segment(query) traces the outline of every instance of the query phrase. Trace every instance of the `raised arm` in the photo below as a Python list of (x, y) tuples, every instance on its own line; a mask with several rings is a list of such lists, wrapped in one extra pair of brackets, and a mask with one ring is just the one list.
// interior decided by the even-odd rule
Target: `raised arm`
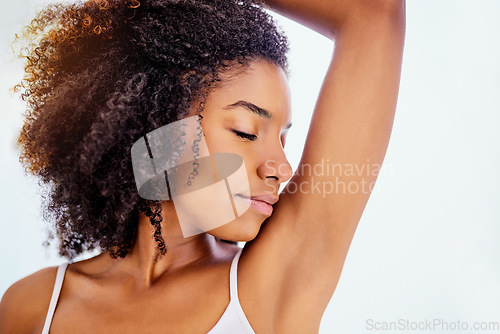
[[(391, 132), (398, 94), (405, 30), (405, 0), (267, 0), (271, 9), (304, 25), (335, 41), (334, 52), (315, 107), (301, 160), (296, 172), (281, 195), (273, 214), (264, 224), (258, 237), (247, 245), (246, 253), (242, 257), (242, 265), (255, 270), (241, 280), (259, 280), (259, 287), (252, 297), (247, 291), (248, 309), (266, 308), (269, 320), (275, 324), (275, 333), (308, 333), (317, 331), (323, 313), (337, 285), (350, 244), (377, 177), (376, 168), (383, 163)], [(313, 175), (305, 166), (321, 165), (334, 170), (335, 175)], [(321, 191), (299, 191), (301, 185), (310, 190), (311, 181), (318, 185)], [(259, 306), (259, 297), (278, 302)]]

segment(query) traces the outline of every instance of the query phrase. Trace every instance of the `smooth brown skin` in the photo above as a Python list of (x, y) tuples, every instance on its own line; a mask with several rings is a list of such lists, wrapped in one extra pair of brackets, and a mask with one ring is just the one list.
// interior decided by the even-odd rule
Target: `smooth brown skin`
[[(216, 324), (229, 302), (229, 265), (237, 250), (236, 246), (216, 241), (215, 237), (248, 242), (243, 251), (238, 269), (239, 300), (255, 333), (317, 333), (322, 315), (336, 287), (354, 232), (371, 193), (334, 193), (324, 197), (319, 193), (287, 192), (287, 185), (269, 218), (251, 208), (238, 219), (211, 231), (183, 239), (172, 203), (166, 201), (163, 208), (167, 218), (163, 230), (168, 252), (159, 262), (154, 263), (155, 246), (148, 217), (140, 216), (137, 243), (127, 258), (114, 260), (105, 254), (69, 265), (50, 333), (206, 333)], [(398, 93), (404, 37), (404, 0), (268, 0), (272, 9), (309, 27), (335, 41), (335, 51), (317, 101), (300, 163), (313, 165), (327, 159), (332, 163), (351, 164), (382, 164), (390, 136)], [(281, 69), (264, 61), (255, 61), (250, 69), (211, 94), (203, 114), (203, 129), (210, 152), (233, 152), (241, 155), (245, 161), (252, 195), (277, 194), (280, 184), (291, 178), (291, 169), (283, 150), (287, 124), (291, 121), (289, 92), (286, 78)], [(14, 283), (6, 292), (0, 304), (0, 333), (41, 333), (57, 270), (51, 266)], [(271, 112), (273, 119), (263, 119), (242, 109), (223, 111), (223, 107), (239, 100), (248, 101)], [(338, 180), (345, 182), (374, 182), (377, 176), (342, 176)], [(234, 134), (232, 129), (258, 135), (257, 141), (244, 140)], [(291, 183), (311, 182), (309, 175), (294, 175)], [(332, 181), (330, 176), (314, 176), (315, 181)]]

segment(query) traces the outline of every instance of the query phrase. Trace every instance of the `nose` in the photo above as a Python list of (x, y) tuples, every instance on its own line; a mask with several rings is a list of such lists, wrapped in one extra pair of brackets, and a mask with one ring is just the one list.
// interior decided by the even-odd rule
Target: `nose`
[(266, 180), (271, 179), (275, 179), (278, 184), (285, 182), (291, 178), (293, 171), (291, 166), (287, 159), (285, 154), (280, 144), (279, 147), (275, 149), (268, 148), (262, 156), (262, 161), (259, 165), (257, 171), (259, 177)]

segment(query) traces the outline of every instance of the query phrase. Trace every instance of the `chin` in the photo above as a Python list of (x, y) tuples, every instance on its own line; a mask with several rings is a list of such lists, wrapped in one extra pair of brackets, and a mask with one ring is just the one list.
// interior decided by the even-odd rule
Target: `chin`
[(246, 242), (251, 241), (256, 238), (259, 232), (263, 222), (262, 217), (260, 220), (254, 216), (244, 214), (238, 218), (228, 223), (207, 232), (208, 233), (213, 236), (225, 240), (239, 242)]

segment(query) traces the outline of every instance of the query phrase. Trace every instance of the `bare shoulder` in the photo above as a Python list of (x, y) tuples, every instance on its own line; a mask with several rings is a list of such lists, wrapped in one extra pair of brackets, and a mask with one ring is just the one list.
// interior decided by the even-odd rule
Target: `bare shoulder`
[(57, 272), (57, 267), (49, 267), (40, 270), (16, 282), (9, 287), (2, 297), (0, 304), (0, 333), (28, 333), (41, 332), (50, 301), (51, 296)]

